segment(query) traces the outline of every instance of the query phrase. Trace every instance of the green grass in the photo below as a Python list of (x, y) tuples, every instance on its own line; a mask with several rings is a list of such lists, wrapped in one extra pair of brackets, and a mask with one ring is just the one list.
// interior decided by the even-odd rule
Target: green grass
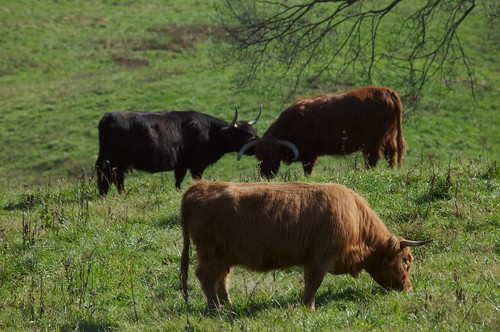
[[(233, 84), (238, 69), (233, 67), (214, 67), (209, 57), (215, 47), (197, 25), (211, 25), (212, 7), (202, 3), (170, 2), (141, 2), (104, 4), (92, 1), (78, 4), (63, 1), (57, 4), (22, 2), (4, 5), (0, 13), (3, 50), (0, 54), (0, 106), (1, 140), (0, 188), (16, 188), (24, 184), (45, 184), (48, 179), (71, 178), (76, 168), (91, 172), (97, 153), (97, 123), (105, 112), (117, 110), (138, 110), (193, 109), (231, 120), (234, 105), (239, 105), (243, 118), (254, 118), (260, 103), (264, 104), (265, 114), (256, 129), (262, 134), (270, 123), (287, 104), (285, 88), (266, 81), (256, 82), (253, 88), (240, 89)], [(422, 152), (445, 156), (450, 153), (470, 158), (487, 157), (497, 161), (500, 154), (497, 130), (499, 124), (496, 107), (498, 69), (486, 51), (478, 54), (476, 49), (485, 45), (474, 38), (469, 48), (477, 60), (478, 94), (477, 104), (472, 102), (469, 88), (457, 77), (452, 83), (454, 90), (442, 96), (445, 89), (439, 83), (431, 84), (418, 116), (406, 121), (404, 128), (409, 148), (408, 158), (417, 159)], [(468, 27), (471, 33), (480, 28), (487, 30), (488, 26), (477, 15)], [(221, 162), (222, 168), (234, 173), (234, 155), (228, 162)], [(328, 91), (314, 90), (302, 94), (324, 93)], [(387, 86), (391, 82), (379, 82)]]
[[(440, 164), (425, 158), (420, 165), (408, 166), (395, 172), (381, 167), (371, 172), (354, 170), (348, 165), (314, 176), (310, 181), (343, 183), (364, 195), (392, 231), (412, 239), (434, 238), (433, 244), (414, 250), (415, 260), (413, 275), (414, 292), (407, 294), (384, 291), (364, 272), (358, 280), (345, 276), (328, 276), (318, 291), (316, 311), (312, 312), (302, 307), (299, 300), (302, 287), (301, 270), (297, 268), (265, 274), (252, 273), (237, 268), (232, 281), (233, 306), (212, 316), (206, 314), (204, 297), (194, 274), (195, 257), (192, 252), (189, 284), (190, 308), (186, 312), (179, 287), (179, 258), (182, 245), (178, 211), (180, 193), (166, 188), (171, 185), (159, 176), (131, 179), (127, 195), (112, 195), (106, 199), (98, 198), (94, 184), (84, 179), (76, 184), (27, 190), (4, 196), (3, 223), (0, 270), (1, 327), (5, 329), (46, 329), (103, 328), (163, 330), (183, 328), (187, 322), (195, 329), (270, 329), (274, 330), (367, 329), (427, 330), (432, 329), (495, 330), (498, 325), (498, 230), (500, 219), (498, 214), (499, 170), (494, 164), (468, 162), (464, 163)], [(305, 180), (299, 171), (291, 171), (286, 178), (292, 180)]]
[[(238, 67), (215, 67), (209, 57), (216, 46), (205, 33), (213, 24), (214, 9), (204, 1), (173, 1), (69, 1), (47, 2), (18, 1), (0, 4), (0, 295), (0, 330), (179, 330), (187, 327), (197, 330), (491, 330), (499, 330), (499, 196), (500, 118), (497, 107), (499, 70), (497, 63), (498, 52), (480, 9), (463, 28), (464, 46), (473, 57), (477, 79), (477, 100), (472, 102), (465, 76), (453, 77), (450, 92), (439, 82), (430, 82), (420, 109), (403, 123), (408, 150), (403, 168), (389, 171), (384, 162), (373, 171), (362, 170), (360, 154), (344, 158), (322, 157), (311, 178), (303, 177), (300, 165), (282, 166), (279, 181), (339, 182), (363, 194), (393, 232), (412, 239), (434, 238), (434, 244), (413, 250), (416, 260), (413, 273), (414, 293), (404, 294), (383, 291), (365, 272), (356, 280), (347, 276), (327, 276), (317, 294), (317, 308), (313, 313), (299, 304), (303, 285), (300, 268), (261, 274), (236, 269), (231, 289), (234, 304), (214, 315), (206, 315), (204, 296), (193, 272), (196, 260), (192, 251), (189, 283), (190, 307), (186, 310), (179, 287), (179, 260), (182, 244), (179, 223), (179, 202), (182, 192), (175, 191), (172, 173), (150, 175), (139, 172), (125, 175), (126, 194), (119, 196), (114, 188), (106, 199), (98, 197), (92, 169), (97, 155), (97, 123), (105, 112), (117, 110), (138, 110), (193, 109), (231, 120), (234, 105), (238, 105), (244, 118), (254, 118), (262, 102), (265, 114), (256, 129), (261, 135), (288, 103), (286, 87), (259, 80), (252, 87), (238, 88), (235, 84)], [(249, 181), (258, 180), (253, 157), (237, 162), (235, 154), (229, 154), (205, 172), (208, 180)], [(328, 91), (312, 90), (302, 94), (324, 93)], [(183, 188), (192, 181), (187, 176)]]

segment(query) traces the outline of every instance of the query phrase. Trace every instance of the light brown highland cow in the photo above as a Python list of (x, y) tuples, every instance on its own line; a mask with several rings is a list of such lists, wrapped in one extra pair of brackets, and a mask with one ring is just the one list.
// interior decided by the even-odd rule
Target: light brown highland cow
[(385, 288), (406, 291), (411, 290), (410, 274), (413, 258), (408, 247), (422, 245), (431, 241), (409, 241), (392, 234), (360, 195), (341, 185), (334, 184), (282, 183), (230, 183), (201, 181), (190, 187), (183, 195), (181, 206), (181, 219), (184, 242), (181, 261), (181, 272), (182, 288), (187, 302), (187, 286), (190, 238), (196, 247), (198, 264), (196, 273), (207, 299), (209, 308), (213, 309), (230, 300), (228, 289), (229, 276), (234, 265), (257, 271), (266, 271), (296, 266), (303, 266), (305, 287), (302, 302), (313, 309), (315, 305), (315, 295), (326, 273), (358, 275), (362, 270), (366, 270), (378, 284)]

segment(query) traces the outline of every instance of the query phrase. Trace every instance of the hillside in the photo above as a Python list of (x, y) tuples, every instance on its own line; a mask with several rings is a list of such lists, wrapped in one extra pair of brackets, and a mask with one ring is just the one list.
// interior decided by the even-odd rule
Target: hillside
[[(262, 103), (265, 111), (255, 130), (261, 135), (291, 101), (288, 87), (260, 79), (245, 87), (236, 86), (238, 67), (216, 65), (212, 58), (218, 45), (210, 36), (216, 28), (213, 5), (202, 1), (97, 1), (17, 1), (0, 3), (0, 274), (0, 330), (59, 330), (63, 331), (142, 330), (262, 330), (285, 331), (354, 330), (407, 331), (434, 330), (499, 331), (499, 304), (500, 172), (500, 115), (498, 109), (500, 67), (497, 28), (483, 18), (486, 8), (479, 6), (460, 31), (465, 51), (471, 56), (476, 80), (474, 100), (465, 72), (445, 82), (433, 81), (427, 86), (421, 106), (412, 114), (406, 114), (403, 126), (408, 149), (402, 169), (390, 170), (383, 161), (374, 170), (364, 171), (361, 154), (344, 157), (322, 157), (312, 176), (304, 178), (300, 165), (282, 166), (277, 181), (339, 182), (362, 194), (392, 232), (413, 240), (434, 239), (432, 244), (413, 250), (412, 294), (384, 291), (364, 272), (358, 280), (347, 276), (327, 276), (317, 294), (317, 309), (312, 312), (299, 304), (303, 285), (302, 269), (295, 268), (260, 274), (237, 268), (230, 284), (234, 304), (210, 316), (205, 310), (205, 298), (195, 275), (196, 251), (192, 249), (189, 281), (190, 307), (185, 306), (179, 287), (179, 268), (182, 239), (179, 223), (179, 204), (182, 191), (175, 190), (172, 172), (151, 175), (139, 172), (126, 173), (126, 193), (119, 195), (114, 187), (106, 198), (98, 196), (93, 169), (98, 150), (97, 125), (104, 113), (117, 110), (152, 111), (192, 109), (231, 121), (236, 104), (243, 119), (254, 119)], [(244, 157), (239, 163), (231, 152), (204, 173), (207, 180), (260, 181), (254, 157)], [(297, 93), (297, 97), (347, 89), (352, 85), (334, 86), (327, 83), (314, 89)], [(183, 184), (183, 190), (192, 182), (188, 174)]]
[[(211, 48), (209, 33), (215, 29), (212, 19), (214, 12), (212, 6), (180, 1), (162, 2), (135, 2), (131, 5), (92, 1), (77, 4), (66, 2), (55, 4), (21, 2), (2, 6), (0, 27), (3, 36), (0, 66), (0, 133), (2, 162), (0, 166), (0, 188), (16, 188), (22, 185), (38, 185), (62, 179), (70, 180), (83, 169), (90, 177), (97, 154), (97, 124), (104, 113), (117, 110), (155, 111), (192, 109), (230, 120), (235, 105), (239, 106), (243, 118), (253, 118), (262, 102), (265, 110), (263, 120), (256, 128), (261, 135), (268, 126), (289, 103), (283, 96), (287, 89), (258, 81), (253, 88), (238, 89), (233, 83), (235, 71), (232, 67), (214, 67), (210, 58)], [(486, 158), (497, 161), (500, 155), (498, 130), (499, 124), (497, 107), (499, 68), (489, 49), (497, 51), (493, 34), (485, 42), (472, 38), (464, 38), (475, 65), (477, 100), (473, 100), (465, 76), (449, 82), (450, 91), (441, 84), (432, 84), (415, 116), (405, 120), (404, 129), (409, 148), (406, 162), (411, 163), (430, 153), (443, 159)], [(478, 29), (488, 30), (487, 22), (481, 21), (479, 12), (464, 29), (464, 33), (473, 33)], [(221, 162), (220, 168), (227, 174), (238, 174), (238, 167), (231, 154)], [(317, 94), (331, 91), (313, 90), (301, 94)], [(336, 92), (350, 87), (328, 87)], [(254, 160), (245, 160), (238, 165), (251, 165)]]

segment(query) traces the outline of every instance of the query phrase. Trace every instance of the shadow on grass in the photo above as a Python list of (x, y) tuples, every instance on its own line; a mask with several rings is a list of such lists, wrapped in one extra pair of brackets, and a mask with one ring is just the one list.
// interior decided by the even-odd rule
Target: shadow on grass
[[(286, 309), (291, 307), (295, 310), (300, 310), (303, 306), (301, 302), (301, 293), (293, 292), (285, 296), (274, 296), (271, 298), (263, 298), (254, 300), (250, 299), (245, 302), (234, 303), (219, 310), (214, 311), (210, 311), (204, 306), (191, 306), (189, 309), (189, 315), (198, 315), (198, 314), (215, 317), (219, 317), (225, 320), (230, 321), (237, 319), (253, 317), (263, 311), (276, 309), (281, 310)], [(335, 302), (357, 302), (370, 303), (375, 296), (381, 296), (389, 292), (379, 287), (370, 287), (361, 289), (347, 288), (338, 292), (334, 292), (327, 290), (316, 295), (316, 310)], [(177, 309), (183, 312), (186, 312), (180, 308)]]
[(178, 214), (171, 214), (163, 218), (161, 218), (154, 220), (153, 225), (157, 226), (158, 228), (165, 229), (176, 229), (180, 227), (181, 225), (180, 223), (180, 219)]
[(368, 288), (347, 288), (339, 292), (334, 292), (328, 291), (322, 292), (316, 296), (316, 307), (324, 306), (333, 302), (364, 302), (366, 303), (371, 302), (372, 296), (380, 296), (384, 295), (389, 292), (379, 287), (370, 287)]
[(19, 196), (18, 200), (9, 202), (2, 208), (6, 211), (14, 211), (18, 210), (22, 211), (26, 211), (30, 210), (39, 205), (45, 202), (48, 198), (44, 197), (48, 195), (46, 194), (26, 192)]
[(93, 332), (102, 331), (119, 330), (119, 325), (114, 323), (94, 321), (92, 320), (80, 320), (72, 324), (66, 324), (61, 327), (61, 331), (65, 332), (74, 331)]
[(19, 195), (19, 196), (16, 200), (8, 202), (3, 206), (3, 210), (8, 211), (29, 211), (41, 206), (48, 206), (52, 205), (56, 206), (60, 206), (72, 203), (74, 204), (78, 203), (95, 201), (100, 199), (103, 197), (93, 192), (82, 190), (77, 190), (64, 192), (45, 190), (47, 191), (38, 190), (34, 192), (27, 191)]

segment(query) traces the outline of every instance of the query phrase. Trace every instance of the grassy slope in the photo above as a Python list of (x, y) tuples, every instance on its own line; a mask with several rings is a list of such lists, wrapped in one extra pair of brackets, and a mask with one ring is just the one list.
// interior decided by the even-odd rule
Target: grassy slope
[[(240, 91), (231, 84), (232, 68), (214, 69), (209, 60), (209, 48), (198, 43), (198, 49), (191, 47), (183, 48), (178, 44), (190, 39), (207, 40), (198, 32), (170, 29), (171, 24), (191, 25), (210, 23), (211, 6), (178, 1), (164, 5), (151, 3), (104, 5), (98, 2), (48, 4), (43, 2), (1, 6), (2, 47), (0, 66), (1, 129), (0, 133), (2, 162), (0, 166), (0, 188), (15, 188), (22, 184), (45, 184), (49, 175), (53, 179), (70, 177), (75, 170), (84, 169), (90, 172), (97, 153), (97, 122), (105, 112), (115, 110), (135, 110), (194, 109), (230, 119), (234, 104), (239, 105), (244, 117), (253, 117), (261, 102), (265, 105), (264, 121), (257, 127), (261, 134), (286, 104), (279, 96), (279, 89), (263, 82), (257, 84), (260, 88)], [(409, 145), (408, 158), (419, 158), (421, 153), (431, 153), (445, 156), (449, 153), (471, 158), (486, 155), (494, 161), (500, 156), (495, 98), (498, 93), (495, 83), (498, 79), (498, 68), (493, 66), (489, 57), (478, 57), (487, 51), (472, 47), (478, 67), (479, 96), (477, 105), (472, 103), (466, 86), (456, 85), (454, 91), (439, 99), (437, 89), (432, 89), (420, 112), (422, 116), (405, 124), (405, 132)], [(221, 165), (229, 172), (234, 172), (233, 155), (231, 161)]]
[[(433, 237), (435, 244), (415, 251), (414, 294), (385, 293), (364, 273), (358, 281), (348, 277), (327, 277), (318, 294), (318, 309), (313, 314), (297, 305), (302, 285), (299, 268), (262, 275), (236, 271), (233, 282), (234, 305), (231, 310), (212, 317), (205, 316), (203, 295), (191, 270), (191, 310), (186, 314), (178, 287), (178, 266), (181, 247), (178, 214), (179, 193), (172, 190), (172, 174), (145, 175), (136, 173), (127, 177), (128, 195), (96, 198), (95, 183), (88, 180), (97, 152), (97, 123), (104, 112), (121, 109), (134, 110), (195, 109), (231, 120), (233, 105), (238, 104), (244, 117), (252, 119), (262, 102), (266, 111), (258, 129), (261, 134), (285, 105), (279, 89), (263, 82), (253, 89), (239, 90), (232, 85), (233, 68), (213, 68), (210, 62), (208, 40), (192, 25), (211, 24), (212, 7), (200, 1), (139, 1), (104, 3), (98, 1), (49, 3), (23, 1), (0, 5), (0, 143), (0, 219), (0, 329), (104, 329), (181, 329), (188, 322), (196, 329), (266, 329), (295, 330), (392, 328), (397, 330), (458, 329), (498, 330), (498, 281), (499, 172), (494, 163), (500, 157), (499, 122), (497, 107), (499, 70), (491, 51), (498, 51), (492, 43), (477, 40), (471, 32), (488, 30), (478, 13), (463, 31), (477, 67), (478, 103), (471, 103), (466, 85), (455, 83), (453, 91), (439, 98), (439, 89), (431, 86), (418, 116), (405, 123), (405, 134), (409, 148), (404, 169), (392, 172), (381, 166), (372, 172), (355, 170), (359, 158), (322, 158), (312, 179), (304, 179), (297, 164), (283, 170), (281, 179), (343, 183), (363, 194), (394, 232), (415, 239)], [(206, 173), (208, 179), (253, 180), (255, 161), (250, 158), (235, 164), (235, 155), (228, 155)]]

